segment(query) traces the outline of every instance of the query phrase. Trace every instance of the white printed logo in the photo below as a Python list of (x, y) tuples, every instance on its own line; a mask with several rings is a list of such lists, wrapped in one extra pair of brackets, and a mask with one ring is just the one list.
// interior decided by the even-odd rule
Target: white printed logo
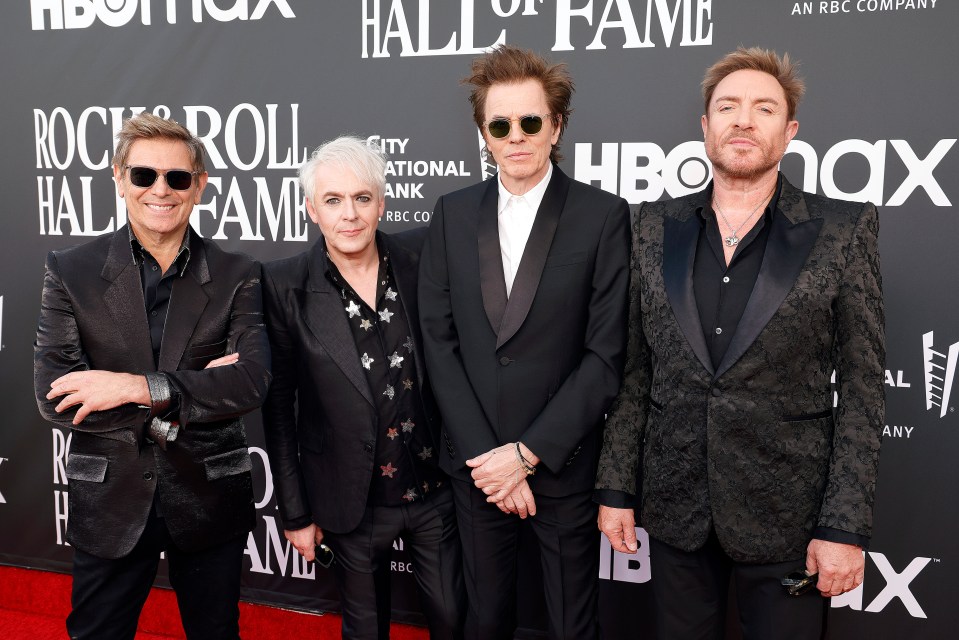
[(651, 580), (649, 538), (645, 529), (637, 527), (636, 532), (638, 548), (637, 554), (626, 554), (614, 551), (605, 535), (601, 534), (599, 579), (636, 583), (645, 583)]
[[(139, 12), (141, 25), (152, 25), (151, 0), (31, 0), (31, 26), (33, 30), (46, 30), (79, 29), (91, 27), (98, 20), (109, 27), (121, 27), (133, 21)], [(281, 16), (288, 19), (296, 17), (286, 0), (258, 0), (251, 10), (252, 0), (235, 0), (232, 7), (220, 8), (214, 0), (192, 0), (191, 20), (198, 23), (203, 21), (204, 16), (215, 21), (224, 22), (236, 20), (260, 20), (270, 6), (275, 6)], [(177, 0), (159, 0), (157, 4), (164, 5), (166, 22), (174, 25), (177, 21)]]
[[(0, 504), (5, 504), (6, 500), (2, 493), (0, 493)], [(9, 460), (6, 458), (0, 458), (0, 464), (1, 466), (3, 462), (5, 462)]]
[[(896, 572), (883, 553), (869, 552), (865, 554), (871, 559), (886, 581), (886, 585), (864, 610), (871, 613), (882, 611), (893, 599), (898, 598), (912, 617), (928, 618), (909, 587), (916, 576), (934, 559), (925, 557), (914, 558), (901, 572)], [(831, 599), (831, 608), (839, 608), (847, 606), (851, 609), (863, 612), (863, 583), (855, 589)]]
[(944, 417), (949, 410), (949, 403), (954, 382), (957, 362), (959, 358), (959, 341), (948, 346), (947, 354), (935, 349), (933, 331), (923, 334), (923, 351), (924, 373), (926, 407), (927, 411), (939, 406), (939, 416)]

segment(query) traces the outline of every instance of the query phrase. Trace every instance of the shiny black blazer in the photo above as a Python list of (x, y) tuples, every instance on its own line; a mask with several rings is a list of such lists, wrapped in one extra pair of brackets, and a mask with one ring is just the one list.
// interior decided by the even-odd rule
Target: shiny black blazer
[[(266, 316), (272, 350), (274, 380), (263, 408), (265, 434), (280, 514), (286, 529), (299, 529), (313, 523), (334, 533), (348, 533), (359, 524), (366, 506), (373, 475), (378, 416), (338, 289), (326, 276), (328, 264), (325, 245), (322, 238), (309, 250), (294, 257), (269, 263), (264, 268), (264, 292)], [(435, 441), (439, 432), (438, 415), (427, 378), (417, 317), (417, 274), (420, 252), (426, 230), (422, 228), (396, 234), (377, 234), (387, 246), (400, 301), (407, 315), (413, 338), (418, 390)]]
[[(142, 533), (156, 492), (173, 541), (183, 551), (199, 551), (251, 530), (255, 519), (250, 471), (252, 467), (241, 416), (261, 405), (270, 381), (268, 340), (263, 322), (259, 264), (245, 256), (224, 252), (211, 242), (191, 232), (189, 264), (185, 273), (174, 281), (158, 366), (154, 362), (139, 270), (133, 256), (127, 227), (80, 246), (48, 254), (34, 359), (35, 391), (40, 412), (48, 421), (73, 430), (66, 472), (69, 483), (68, 542), (81, 550), (107, 559), (128, 555)], [(165, 372), (181, 391), (178, 438), (165, 449), (144, 443), (143, 434), (149, 410), (132, 404), (90, 414), (80, 425), (71, 425), (76, 409), (55, 413), (59, 399), (45, 399), (52, 381), (68, 372), (89, 369), (132, 373)], [(229, 353), (240, 353), (240, 363), (203, 370), (208, 361)]]
[[(874, 205), (839, 201), (799, 191), (784, 179), (758, 278), (731, 344), (718, 368), (711, 363), (694, 298), (692, 271), (701, 224), (697, 210), (708, 204), (706, 191), (670, 201), (645, 204), (634, 222), (630, 303), (631, 328), (624, 385), (609, 418), (596, 487), (633, 493), (640, 451), (644, 452), (640, 523), (656, 538), (689, 552), (702, 546), (713, 526), (722, 546), (732, 558), (745, 562), (780, 562), (802, 557), (816, 525), (869, 536), (884, 410), (884, 322), (878, 249), (878, 216)], [(837, 408), (829, 379), (836, 371)]]
[(604, 414), (620, 385), (625, 350), (629, 239), (629, 209), (624, 199), (568, 178), (556, 165), (537, 213), (510, 295), (507, 300), (497, 223), (498, 188), (497, 177), (441, 197), (435, 206), (420, 271), (420, 311), (426, 357), (444, 424), (440, 458), (443, 468), (465, 480), (471, 479), (464, 461), (506, 442), (521, 441), (543, 461), (530, 483), (534, 492), (559, 497), (591, 489), (594, 479)]

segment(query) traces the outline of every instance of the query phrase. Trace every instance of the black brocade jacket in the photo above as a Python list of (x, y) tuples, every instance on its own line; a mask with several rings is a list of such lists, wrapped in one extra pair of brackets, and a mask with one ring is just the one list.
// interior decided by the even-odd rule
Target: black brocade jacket
[[(174, 543), (184, 551), (201, 551), (251, 530), (255, 522), (250, 459), (241, 416), (261, 405), (270, 382), (268, 337), (263, 323), (259, 264), (245, 256), (224, 252), (211, 242), (190, 233), (190, 260), (185, 273), (174, 280), (158, 365), (154, 361), (139, 269), (133, 258), (127, 227), (80, 246), (48, 254), (34, 360), (34, 385), (40, 412), (48, 421), (73, 430), (66, 472), (69, 482), (69, 511), (68, 542), (81, 550), (107, 559), (127, 556), (143, 532), (156, 493)], [(92, 413), (78, 425), (71, 424), (77, 408), (55, 413), (59, 399), (46, 400), (51, 382), (66, 373), (91, 369), (140, 374), (162, 371), (180, 391), (179, 436), (164, 448), (146, 444), (143, 429), (151, 409), (132, 404)], [(240, 353), (239, 363), (204, 370), (209, 361), (229, 353)]]
[[(803, 557), (813, 529), (820, 526), (871, 536), (873, 503), (884, 414), (884, 320), (878, 249), (878, 215), (874, 205), (845, 202), (802, 192), (784, 180), (760, 273), (735, 335), (718, 369), (711, 362), (694, 300), (692, 271), (700, 225), (696, 210), (705, 205), (705, 191), (670, 201), (645, 204), (633, 222), (630, 298), (630, 331), (624, 384), (607, 422), (596, 487), (633, 494), (642, 451), (642, 488), (640, 522), (651, 536), (688, 552), (703, 546), (713, 526), (724, 550), (736, 561), (761, 563), (782, 562)], [(832, 371), (836, 371), (837, 408), (833, 408)]]

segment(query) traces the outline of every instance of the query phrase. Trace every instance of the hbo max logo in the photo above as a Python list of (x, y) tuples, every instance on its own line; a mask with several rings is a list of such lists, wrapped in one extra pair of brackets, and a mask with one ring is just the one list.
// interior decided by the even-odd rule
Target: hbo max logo
[[(177, 23), (177, 0), (80, 0), (31, 0), (31, 25), (33, 30), (80, 29), (90, 27), (97, 21), (111, 27), (122, 27), (138, 17), (142, 25), (152, 25), (154, 5), (160, 7), (168, 24)], [(230, 0), (192, 0), (191, 15), (193, 22), (202, 22), (204, 17), (221, 22), (237, 20), (260, 20), (272, 5), (284, 18), (296, 18), (287, 0), (233, 0), (233, 4), (222, 9)]]

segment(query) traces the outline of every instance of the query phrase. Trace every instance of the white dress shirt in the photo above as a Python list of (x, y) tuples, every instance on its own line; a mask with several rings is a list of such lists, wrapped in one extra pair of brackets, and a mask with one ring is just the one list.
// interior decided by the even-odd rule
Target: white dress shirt
[(507, 294), (509, 296), (536, 216), (552, 174), (552, 163), (550, 163), (546, 175), (539, 183), (522, 196), (513, 195), (504, 186), (500, 177), (498, 181), (498, 228)]

